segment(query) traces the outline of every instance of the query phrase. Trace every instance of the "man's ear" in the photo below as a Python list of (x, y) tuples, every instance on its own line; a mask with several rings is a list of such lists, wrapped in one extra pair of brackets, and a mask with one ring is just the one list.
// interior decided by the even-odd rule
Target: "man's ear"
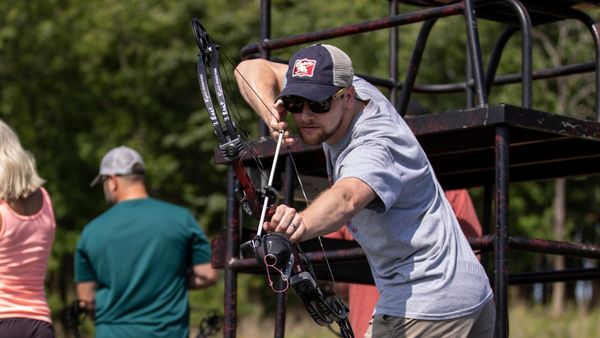
[(114, 174), (109, 174), (110, 178), (111, 178), (108, 183), (109, 185), (109, 189), (112, 191), (116, 191), (118, 187), (121, 183), (118, 179), (118, 178), (119, 177)]
[(352, 108), (356, 96), (355, 89), (353, 85), (349, 86), (346, 93), (344, 96), (347, 96), (347, 99), (346, 97), (344, 98), (345, 108), (348, 109)]

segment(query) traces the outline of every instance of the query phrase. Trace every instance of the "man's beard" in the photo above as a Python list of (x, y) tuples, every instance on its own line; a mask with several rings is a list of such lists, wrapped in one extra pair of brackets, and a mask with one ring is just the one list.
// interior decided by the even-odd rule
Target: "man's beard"
[(342, 114), (335, 124), (331, 129), (326, 129), (321, 126), (323, 125), (312, 125), (308, 124), (305, 126), (314, 126), (319, 128), (318, 133), (311, 133), (312, 138), (308, 138), (308, 136), (303, 134), (303, 130), (301, 127), (302, 125), (298, 127), (299, 134), (302, 142), (309, 146), (316, 146), (320, 145), (324, 142), (332, 137), (338, 130), (342, 124), (344, 115)]

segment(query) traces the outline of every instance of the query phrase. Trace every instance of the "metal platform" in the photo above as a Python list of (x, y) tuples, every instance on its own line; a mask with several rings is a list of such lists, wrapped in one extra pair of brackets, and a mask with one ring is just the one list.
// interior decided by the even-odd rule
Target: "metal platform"
[[(599, 259), (600, 247), (512, 236), (509, 232), (508, 209), (509, 184), (513, 183), (600, 174), (600, 123), (532, 109), (532, 80), (592, 72), (596, 73), (596, 120), (600, 121), (600, 31), (598, 24), (579, 9), (600, 8), (600, 1), (484, 0), (445, 1), (425, 0), (390, 0), (390, 16), (345, 26), (274, 39), (270, 37), (270, 0), (261, 0), (261, 42), (246, 46), (241, 51), (243, 58), (259, 57), (269, 59), (271, 50), (384, 29), (390, 30), (390, 61), (390, 77), (383, 79), (365, 75), (365, 79), (378, 86), (388, 88), (390, 101), (404, 117), (412, 93), (440, 94), (465, 92), (467, 108), (405, 119), (428, 157), (444, 190), (484, 186), (483, 237), (469, 239), (472, 248), (485, 254), (493, 250), (494, 273), (489, 277), (493, 284), (496, 308), (496, 337), (508, 337), (508, 285), (539, 282), (550, 282), (580, 279), (600, 279), (600, 269), (586, 269), (508, 274), (508, 250), (518, 250)], [(451, 84), (419, 84), (415, 82), (429, 33), (437, 19), (462, 14), (465, 18), (468, 49), (466, 82)], [(594, 62), (533, 71), (531, 27), (565, 19), (579, 20), (588, 28), (596, 43)], [(213, 240), (213, 266), (225, 269), (226, 288), (224, 337), (235, 337), (237, 273), (259, 273), (255, 261), (239, 254), (240, 242), (250, 238), (252, 230), (240, 229), (240, 208), (234, 193), (235, 185), (229, 170), (227, 227)], [(326, 240), (326, 254), (311, 250), (314, 243), (306, 243), (309, 259), (321, 270), (325, 255), (332, 264), (337, 280), (372, 283), (364, 253), (354, 242)], [(299, 142), (290, 149), (282, 149), (279, 179), (272, 185), (280, 189), (286, 205), (294, 201), (295, 180), (290, 157), (285, 155), (292, 152), (300, 174), (311, 177), (326, 178), (324, 153), (321, 147), (309, 147)], [(398, 79), (398, 26), (422, 23), (404, 81)], [(484, 71), (477, 27), (478, 17), (509, 24), (497, 41), (487, 67)], [(495, 77), (505, 43), (516, 33), (520, 31), (522, 44), (522, 73)], [(487, 96), (494, 86), (522, 82), (522, 107), (488, 103)], [(262, 137), (252, 142), (265, 167), (270, 167), (276, 143), (269, 137)], [(286, 307), (285, 295), (280, 295), (275, 337), (283, 337)], [(398, 2), (425, 7), (417, 12), (398, 14)], [(215, 163), (226, 164), (219, 152), (215, 150)], [(254, 162), (246, 154), (245, 164), (252, 167)], [(260, 135), (268, 136), (268, 128), (262, 127)], [(481, 263), (485, 265), (488, 259), (484, 257)]]
[[(494, 179), (495, 163), (495, 126), (500, 125), (509, 126), (510, 140), (510, 183), (516, 183), (559, 178), (600, 174), (600, 122), (568, 117), (536, 110), (501, 104), (479, 108), (474, 108), (406, 118), (407, 123), (416, 136), (435, 170), (438, 180), (445, 190), (465, 188), (483, 187)], [(325, 157), (321, 146), (307, 146), (299, 142), (293, 148), (280, 150), (283, 155), (292, 152), (300, 174), (326, 178)], [(270, 167), (275, 149), (275, 142), (271, 137), (256, 140), (252, 143), (265, 166)], [(228, 164), (219, 151), (215, 150), (215, 164)], [(245, 154), (246, 166), (254, 166), (251, 155)], [(277, 167), (283, 169), (285, 160), (283, 157)]]
[[(445, 190), (464, 188), (485, 187), (488, 192), (484, 207), (492, 205), (491, 187), (498, 184), (498, 175), (505, 177), (505, 184), (568, 177), (600, 174), (600, 123), (529, 109), (501, 104), (406, 118), (407, 123), (416, 136), (433, 166), (440, 183)], [(354, 241), (323, 239), (326, 253), (322, 253), (315, 239), (302, 244), (320, 279), (331, 280), (325, 261), (326, 254), (337, 281), (372, 284), (373, 280), (364, 252)], [(507, 222), (497, 222), (496, 233), (505, 234), (500, 237), (489, 235), (479, 238), (468, 238), (473, 249), (482, 252), (493, 251), (501, 238), (505, 238), (504, 250), (520, 250), (558, 254), (583, 258), (600, 259), (600, 247), (510, 236)], [(505, 282), (490, 274), (490, 280), (495, 284), (495, 290), (505, 289), (510, 285), (544, 281), (551, 282), (581, 279), (600, 279), (600, 269), (582, 269), (575, 271), (532, 272), (508, 275), (505, 269)], [(277, 168), (286, 168), (287, 154), (292, 153), (300, 175), (322, 177), (326, 182), (325, 159), (322, 146), (307, 146), (299, 142), (289, 149), (283, 149)], [(250, 255), (227, 261), (227, 231), (225, 230), (213, 240), (213, 265), (218, 268), (226, 268), (236, 272), (253, 273), (264, 273)], [(253, 146), (264, 165), (270, 168), (276, 144), (271, 137), (253, 140)], [(243, 242), (255, 236), (252, 230), (244, 229), (238, 241)], [(274, 186), (282, 191), (292, 183), (276, 180)], [(214, 161), (219, 164), (227, 163), (216, 148)], [(500, 148), (497, 141), (504, 134), (498, 130), (503, 130), (508, 145)], [(254, 159), (247, 153), (244, 161), (247, 166), (254, 166)], [(483, 219), (484, 234), (488, 233), (491, 224)], [(495, 204), (500, 214), (507, 206)], [(509, 194), (506, 186), (500, 193)], [(277, 177), (285, 177), (284, 170)], [(505, 312), (507, 307), (499, 306)], [(500, 153), (496, 150), (505, 148)]]
[[(561, 0), (554, 0), (550, 1), (540, 0), (522, 0), (521, 2), (527, 10), (531, 19), (532, 26), (555, 22), (564, 19), (565, 13), (576, 10), (596, 9), (600, 8), (600, 1)], [(485, 1), (476, 1), (475, 4), (478, 18), (504, 23), (519, 26), (519, 18), (512, 10), (500, 1), (487, 2)], [(428, 7), (438, 7), (462, 2), (453, 0), (400, 0), (401, 3), (417, 6)]]

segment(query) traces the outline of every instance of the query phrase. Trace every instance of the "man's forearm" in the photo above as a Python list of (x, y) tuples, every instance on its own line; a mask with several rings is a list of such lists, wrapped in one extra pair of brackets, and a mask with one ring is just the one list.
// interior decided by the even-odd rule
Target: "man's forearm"
[(281, 91), (282, 69), (285, 74), (286, 65), (280, 65), (264, 60), (256, 59), (245, 61), (239, 64), (235, 72), (236, 79), (242, 95), (252, 108), (265, 122), (268, 126), (273, 116), (271, 105), (272, 106), (277, 96)]
[(191, 290), (195, 290), (200, 289), (211, 286), (215, 284), (212, 280), (203, 276), (196, 276), (192, 275), (189, 277), (188, 284), (188, 288)]
[(355, 178), (348, 178), (341, 181), (330, 189), (321, 194), (309, 207), (300, 213), (302, 217), (303, 222), (306, 227), (306, 232), (301, 239), (302, 241), (334, 232), (338, 230), (347, 223), (370, 202), (376, 197), (375, 193), (370, 187), (360, 180)]
[(311, 239), (319, 236), (323, 236), (337, 231), (351, 219), (353, 214), (352, 209), (345, 201), (336, 199), (336, 196), (328, 196), (327, 194), (323, 194), (320, 198), (318, 203), (313, 204), (299, 214), (302, 216), (303, 223), (306, 227), (306, 231), (301, 240), (303, 241)]
[(218, 271), (213, 269), (210, 263), (202, 264), (195, 265), (191, 267), (188, 279), (188, 287), (190, 290), (195, 289), (200, 289), (211, 286), (216, 284), (218, 280)]

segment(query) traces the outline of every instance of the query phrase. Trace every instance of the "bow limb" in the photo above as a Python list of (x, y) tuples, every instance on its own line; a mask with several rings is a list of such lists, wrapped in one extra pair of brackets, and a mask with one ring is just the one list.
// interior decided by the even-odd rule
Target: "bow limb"
[[(220, 148), (224, 158), (231, 162), (235, 174), (239, 181), (243, 191), (243, 195), (241, 199), (245, 199), (252, 215), (259, 219), (262, 209), (261, 199), (268, 201), (269, 207), (265, 219), (269, 221), (275, 211), (278, 195), (274, 189), (265, 188), (265, 193), (256, 190), (242, 162), (242, 157), (246, 152), (245, 146), (237, 133), (237, 129), (230, 117), (228, 106), (222, 83), (219, 66), (219, 46), (213, 42), (199, 20), (192, 19), (192, 28), (199, 48), (197, 70), (201, 94), (216, 135), (220, 142)], [(214, 91), (218, 103), (217, 107), (213, 103), (209, 83), (209, 74), (207, 68), (210, 72)], [(219, 112), (224, 125), (223, 127), (216, 112)]]

